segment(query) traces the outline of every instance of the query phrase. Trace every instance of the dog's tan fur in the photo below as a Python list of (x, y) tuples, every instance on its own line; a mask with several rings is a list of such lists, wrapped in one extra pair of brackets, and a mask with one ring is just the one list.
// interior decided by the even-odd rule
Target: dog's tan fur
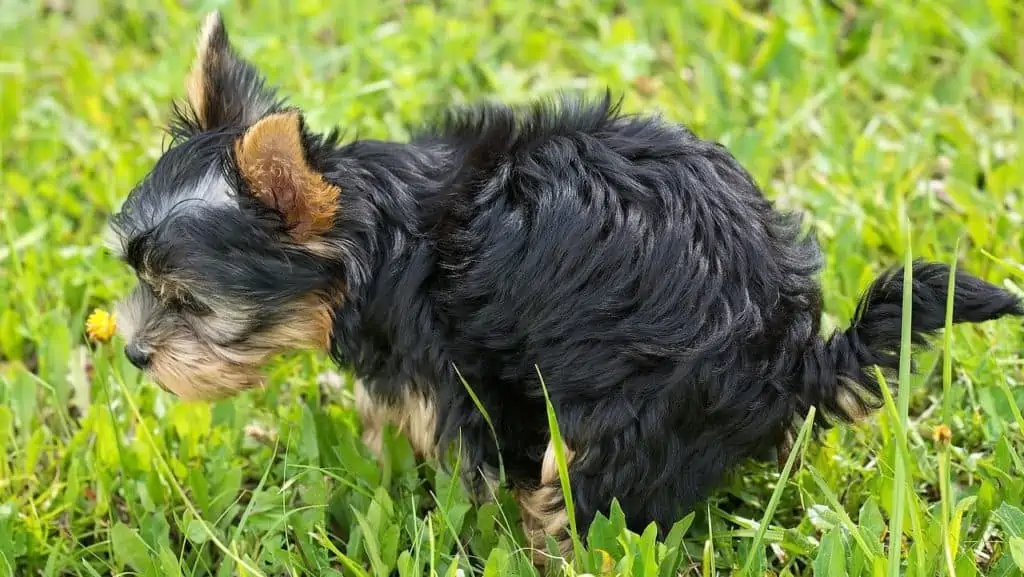
[[(540, 486), (533, 490), (520, 492), (517, 496), (521, 511), (524, 531), (531, 546), (534, 550), (534, 562), (540, 565), (547, 564), (546, 541), (548, 536), (553, 537), (557, 543), (561, 554), (565, 557), (571, 553), (572, 545), (571, 538), (568, 532), (569, 521), (559, 477), (554, 444), (549, 442), (543, 458), (541, 469)], [(571, 471), (572, 464), (576, 458), (576, 452), (563, 444), (567, 466)]]
[[(275, 354), (304, 349), (325, 350), (329, 345), (333, 322), (330, 305), (311, 297), (295, 308), (295, 322), (275, 326), (229, 348), (213, 343), (197, 334), (197, 328), (214, 332), (232, 328), (212, 326), (222, 317), (215, 315), (194, 321), (202, 325), (190, 326), (168, 317), (161, 324), (147, 327), (147, 351), (151, 356), (151, 376), (164, 388), (185, 400), (212, 400), (225, 397), (244, 389), (255, 387), (261, 382), (260, 369)], [(131, 340), (140, 328), (136, 324), (130, 306), (122, 304), (118, 317), (125, 321), (119, 325), (119, 330), (126, 340)]]
[(407, 390), (399, 403), (390, 405), (372, 398), (361, 381), (356, 381), (355, 386), (355, 405), (363, 426), (362, 441), (379, 457), (383, 449), (383, 437), (385, 428), (390, 425), (407, 437), (417, 456), (423, 458), (433, 458), (438, 452), (434, 441), (437, 424), (436, 409), (432, 401)]
[(188, 100), (201, 124), (208, 125), (207, 102), (207, 71), (216, 66), (215, 60), (218, 56), (216, 51), (210, 49), (213, 36), (222, 25), (221, 17), (219, 12), (211, 12), (204, 20), (196, 44), (196, 56), (191, 70), (186, 79), (185, 85)]

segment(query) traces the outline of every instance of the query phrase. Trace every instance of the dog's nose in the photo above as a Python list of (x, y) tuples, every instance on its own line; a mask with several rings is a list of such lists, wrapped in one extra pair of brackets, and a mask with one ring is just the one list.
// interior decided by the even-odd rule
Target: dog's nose
[(125, 348), (125, 355), (132, 364), (139, 369), (143, 370), (147, 368), (150, 362), (150, 356), (134, 344), (128, 344)]

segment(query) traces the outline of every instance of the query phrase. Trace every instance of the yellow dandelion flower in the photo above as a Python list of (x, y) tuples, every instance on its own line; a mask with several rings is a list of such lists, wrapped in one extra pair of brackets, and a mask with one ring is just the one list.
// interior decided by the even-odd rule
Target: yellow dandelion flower
[(101, 309), (95, 309), (88, 317), (86, 323), (86, 333), (91, 340), (99, 342), (106, 342), (113, 336), (116, 330), (116, 316)]

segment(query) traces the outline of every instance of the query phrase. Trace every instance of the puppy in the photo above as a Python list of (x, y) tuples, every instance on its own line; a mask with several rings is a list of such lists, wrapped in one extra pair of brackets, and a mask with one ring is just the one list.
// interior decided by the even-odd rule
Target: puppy
[[(359, 377), (357, 396), (366, 443), (379, 451), (381, 430), (390, 424), (404, 432), (422, 457), (437, 457), (457, 446), (470, 482), (494, 476), (501, 454), (510, 487), (518, 494), (527, 535), (538, 549), (551, 537), (569, 554), (567, 518), (546, 417), (543, 377), (561, 429), (579, 529), (584, 536), (593, 518), (618, 498), (631, 529), (639, 531), (654, 521), (663, 531), (705, 499), (731, 467), (783, 447), (810, 405), (819, 408), (818, 428), (863, 417), (878, 407), (881, 392), (873, 369), (898, 367), (904, 271), (894, 267), (869, 286), (848, 329), (822, 336), (821, 251), (794, 215), (777, 212), (729, 151), (658, 117), (626, 115), (606, 97), (591, 101), (571, 98), (517, 109), (489, 103), (451, 112), (406, 143), (369, 140), (341, 143), (337, 131), (317, 134), (232, 47), (220, 16), (214, 12), (203, 23), (194, 65), (187, 79), (187, 105), (175, 107), (171, 145), (111, 220), (118, 250), (139, 281), (119, 307), (127, 358), (173, 394), (192, 399), (220, 399), (259, 384), (260, 367), (275, 353), (318, 348)], [(955, 278), (954, 323), (977, 323), (1024, 313), (1018, 298), (962, 271)], [(943, 327), (950, 270), (941, 263), (914, 264), (912, 321), (915, 343)], [(493, 433), (464, 384), (471, 386), (493, 423)]]

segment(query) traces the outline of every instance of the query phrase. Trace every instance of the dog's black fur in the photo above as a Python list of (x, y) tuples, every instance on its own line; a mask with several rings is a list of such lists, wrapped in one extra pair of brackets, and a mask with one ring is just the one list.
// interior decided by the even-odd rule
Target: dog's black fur
[[(205, 122), (183, 111), (175, 122), (175, 143), (115, 219), (130, 264), (153, 275), (172, 274), (185, 285), (186, 303), (160, 303), (147, 283), (135, 319), (178, 315), (179, 338), (206, 338), (197, 325), (226, 305), (243, 312), (237, 326), (214, 347), (244, 347), (267, 328), (289, 322), (299, 297), (312, 294), (331, 301), (330, 355), (359, 376), (373, 401), (398, 403), (410, 389), (429, 399), (437, 414), (436, 443), (458, 442), (467, 471), (494, 471), (499, 460), (494, 437), (458, 376), (472, 386), (493, 422), (510, 484), (527, 492), (538, 490), (549, 437), (540, 375), (545, 381), (572, 459), (569, 469), (577, 517), (584, 534), (595, 514), (618, 498), (631, 528), (639, 530), (654, 520), (663, 530), (709, 495), (726, 472), (744, 460), (772, 453), (813, 404), (821, 411), (819, 427), (853, 419), (877, 407), (881, 392), (872, 366), (894, 369), (898, 365), (903, 288), (902, 267), (885, 272), (867, 291), (849, 329), (822, 336), (821, 250), (794, 215), (777, 212), (729, 151), (659, 117), (626, 115), (609, 99), (569, 99), (522, 108), (486, 104), (453, 113), (406, 143), (363, 140), (342, 144), (336, 134), (318, 135), (302, 124), (304, 156), (312, 168), (341, 190), (333, 225), (318, 238), (319, 251), (290, 238), (281, 214), (255, 199), (238, 173), (231, 145), (262, 117), (288, 109), (230, 47), (218, 21), (207, 50), (220, 52), (223, 72), (206, 84), (218, 87), (208, 98)], [(913, 329), (916, 343), (943, 326), (949, 270), (945, 264), (918, 262), (913, 269)], [(956, 281), (954, 321), (976, 323), (1024, 312), (1015, 296), (961, 271)], [(206, 206), (202, 200), (169, 208), (170, 190), (194, 189), (211, 169), (225, 178), (231, 203)]]

